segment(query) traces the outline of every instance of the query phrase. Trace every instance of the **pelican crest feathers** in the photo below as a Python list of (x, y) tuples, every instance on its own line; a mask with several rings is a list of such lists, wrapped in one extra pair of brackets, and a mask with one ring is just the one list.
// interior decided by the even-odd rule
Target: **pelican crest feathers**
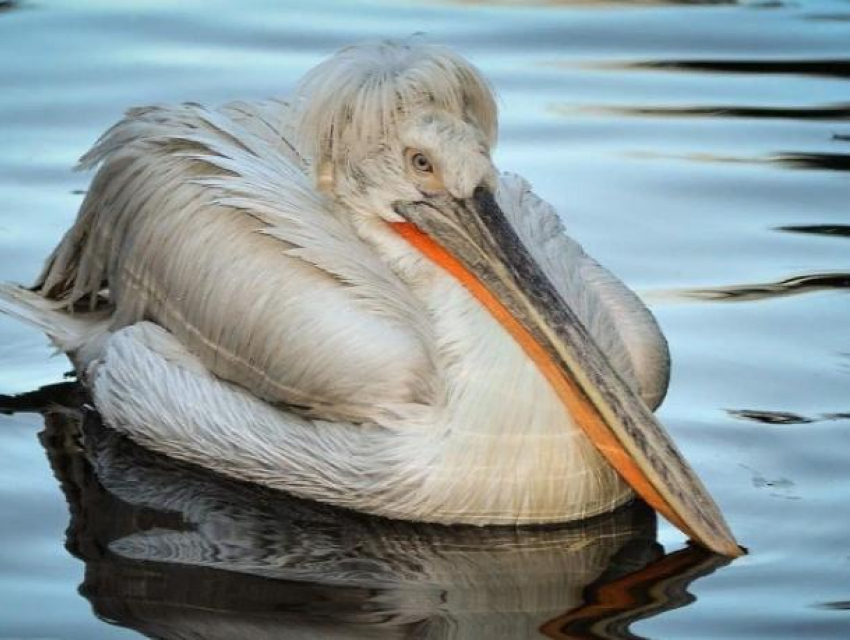
[(490, 148), (495, 147), (498, 124), (497, 107), (490, 84), (473, 65), (447, 47), (426, 43), (415, 37), (401, 42), (385, 41), (346, 47), (308, 73), (299, 84), (295, 93), (297, 141), (299, 148), (319, 166), (328, 161), (335, 165), (348, 162), (350, 150), (365, 150), (397, 137), (399, 121), (426, 108), (436, 108), (475, 123), (484, 135)]

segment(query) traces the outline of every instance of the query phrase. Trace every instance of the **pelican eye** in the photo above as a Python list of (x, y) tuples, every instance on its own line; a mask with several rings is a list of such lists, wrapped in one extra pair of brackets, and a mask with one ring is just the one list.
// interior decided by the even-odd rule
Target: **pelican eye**
[(433, 173), (433, 167), (429, 159), (421, 152), (415, 152), (410, 155), (410, 164), (415, 170), (421, 173)]
[(408, 148), (405, 152), (405, 161), (408, 173), (413, 182), (423, 194), (433, 194), (445, 191), (445, 186), (443, 182), (443, 177), (438, 167), (434, 165), (428, 156), (423, 152), (414, 148)]

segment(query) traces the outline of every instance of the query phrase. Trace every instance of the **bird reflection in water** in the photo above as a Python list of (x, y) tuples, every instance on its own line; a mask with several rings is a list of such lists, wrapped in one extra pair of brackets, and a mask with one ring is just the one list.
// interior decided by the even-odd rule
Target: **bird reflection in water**
[(71, 509), (66, 548), (86, 564), (85, 578), (80, 590), (102, 619), (159, 638), (635, 638), (628, 627), (635, 621), (689, 604), (695, 599), (686, 590), (692, 581), (729, 561), (695, 546), (665, 556), (656, 539), (655, 515), (640, 502), (572, 526), (508, 527), (454, 527), (398, 522), (357, 514), (226, 479), (148, 451), (102, 425), (78, 385), (65, 383), (13, 398), (0, 398), (0, 411), (41, 411), (46, 423), (40, 438)]

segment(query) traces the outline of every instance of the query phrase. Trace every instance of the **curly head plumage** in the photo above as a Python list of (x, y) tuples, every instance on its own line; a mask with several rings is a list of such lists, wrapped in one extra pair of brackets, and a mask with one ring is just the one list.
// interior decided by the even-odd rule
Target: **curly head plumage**
[(497, 108), (492, 89), (479, 71), (461, 56), (445, 47), (411, 39), (401, 41), (368, 42), (344, 48), (309, 72), (298, 85), (297, 93), (298, 145), (304, 155), (311, 159), (315, 168), (328, 161), (336, 165), (347, 161), (351, 150), (371, 148), (396, 135), (400, 123), (408, 116), (428, 107), (446, 111), (463, 119), (480, 130), (491, 147), (495, 145), (497, 134)]

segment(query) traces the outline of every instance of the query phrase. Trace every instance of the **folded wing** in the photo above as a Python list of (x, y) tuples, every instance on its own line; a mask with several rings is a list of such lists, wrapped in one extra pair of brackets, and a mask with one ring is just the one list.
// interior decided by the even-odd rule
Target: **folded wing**
[(626, 382), (634, 386), (651, 409), (657, 408), (665, 396), (669, 380), (669, 355), (667, 343), (652, 314), (634, 292), (610, 272), (585, 253), (581, 246), (566, 234), (563, 223), (553, 207), (535, 195), (527, 181), (515, 174), (505, 173), (501, 177), (497, 196), (501, 207), (527, 248), (605, 354)]
[(62, 300), (70, 307), (107, 300), (114, 307), (113, 329), (148, 318), (167, 328), (217, 376), (241, 385), (268, 402), (292, 405), (321, 418), (367, 421), (394, 404), (429, 402), (432, 380), (422, 312), (402, 282), (376, 258), (304, 176), (303, 161), (285, 137), (286, 105), (282, 103), (234, 104), (216, 111), (193, 105), (136, 109), (110, 130), (82, 160), (83, 167), (100, 165), (76, 222), (49, 259), (37, 286), (45, 296)]

